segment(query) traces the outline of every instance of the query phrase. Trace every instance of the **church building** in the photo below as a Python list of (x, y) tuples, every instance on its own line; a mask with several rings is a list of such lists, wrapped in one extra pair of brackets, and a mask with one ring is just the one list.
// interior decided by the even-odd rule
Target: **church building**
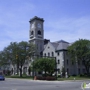
[(52, 42), (48, 39), (44, 39), (44, 19), (36, 16), (34, 17), (31, 19), (30, 19), (29, 23), (30, 21), (30, 29), (29, 34), (30, 32), (29, 36), (30, 40), (29, 38), (29, 42), (35, 44), (37, 49), (37, 54), (40, 55), (54, 57), (56, 57), (57, 67), (58, 71), (57, 71), (58, 73), (62, 71), (62, 68), (64, 68), (66, 72), (70, 75), (76, 75), (85, 73), (85, 69), (82, 64), (82, 62), (78, 63), (77, 62), (73, 62), (71, 61), (69, 55), (68, 57), (67, 48), (70, 44), (71, 45), (69, 42), (62, 40), (57, 41), (53, 42)]

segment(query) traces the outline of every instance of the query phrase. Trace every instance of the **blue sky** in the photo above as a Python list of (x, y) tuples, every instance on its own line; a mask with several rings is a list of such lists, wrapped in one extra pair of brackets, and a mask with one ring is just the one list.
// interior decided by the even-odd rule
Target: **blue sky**
[(37, 16), (43, 18), (44, 18), (45, 22), (44, 23), (44, 38), (50, 39), (51, 41), (55, 41), (63, 39), (64, 40), (68, 42), (73, 42), (81, 38), (86, 39), (90, 39), (90, 0), (0, 0), (0, 50), (4, 50), (2, 49), (11, 43), (9, 42), (13, 42), (28, 41), (29, 39), (29, 33), (30, 27), (29, 20), (35, 16)]

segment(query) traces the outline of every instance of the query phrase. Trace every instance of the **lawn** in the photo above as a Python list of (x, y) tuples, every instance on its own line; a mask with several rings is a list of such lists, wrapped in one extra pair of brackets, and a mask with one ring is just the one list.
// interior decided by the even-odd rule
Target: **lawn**
[(69, 80), (81, 80), (90, 79), (90, 77), (82, 76), (84, 77), (76, 76), (71, 76), (68, 78), (57, 78), (58, 81)]
[[(71, 76), (68, 78), (61, 78), (57, 77), (57, 81), (72, 80), (81, 80), (90, 79), (90, 77), (86, 76), (81, 76), (83, 77), (79, 76)], [(13, 78), (26, 79), (33, 79), (33, 77), (24, 75), (21, 77), (17, 75), (13, 76), (6, 76), (6, 78)]]
[(33, 77), (24, 75), (23, 74), (21, 78), (19, 75), (15, 75), (13, 76), (4, 76), (7, 78), (15, 78), (26, 79), (33, 79)]

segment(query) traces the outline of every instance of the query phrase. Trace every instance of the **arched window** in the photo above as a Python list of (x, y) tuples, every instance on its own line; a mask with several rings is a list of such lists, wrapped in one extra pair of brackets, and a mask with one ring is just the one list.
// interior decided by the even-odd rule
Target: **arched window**
[(48, 56), (50, 56), (50, 53), (48, 51)]
[(54, 56), (54, 52), (52, 52), (52, 56)]
[(33, 35), (33, 31), (31, 31), (31, 35)]
[(46, 56), (46, 53), (43, 55)]
[(39, 35), (41, 35), (41, 31), (39, 29), (38, 34)]
[(60, 60), (58, 60), (58, 64), (60, 64)]

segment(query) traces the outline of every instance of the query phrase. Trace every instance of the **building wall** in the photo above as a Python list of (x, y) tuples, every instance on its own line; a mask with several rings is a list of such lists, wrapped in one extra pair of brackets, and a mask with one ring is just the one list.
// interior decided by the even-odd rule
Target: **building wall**
[(60, 52), (56, 52), (57, 65), (57, 69), (61, 69), (59, 70), (62, 71), (62, 69), (64, 66), (64, 62), (63, 51), (58, 51)]
[[(61, 71), (63, 66), (64, 66), (64, 62), (63, 51), (61, 51), (57, 53), (55, 49), (51, 43), (49, 42), (43, 52), (43, 56), (45, 56), (56, 57), (57, 66), (57, 70), (58, 68), (60, 72)], [(53, 56), (52, 54), (53, 51)]]
[[(55, 57), (56, 56), (55, 49), (51, 44), (50, 41), (45, 48), (43, 52), (44, 57), (46, 53), (46, 56)], [(52, 54), (53, 51), (53, 56)]]
[(29, 42), (35, 44), (36, 48), (36, 51), (34, 51), (38, 53), (36, 54), (39, 54), (40, 56), (40, 54), (44, 48), (44, 36), (43, 23), (45, 21), (41, 18), (39, 18), (35, 16), (35, 17), (30, 20), (30, 30), (29, 34), (30, 32), (29, 36), (30, 34), (30, 38)]

